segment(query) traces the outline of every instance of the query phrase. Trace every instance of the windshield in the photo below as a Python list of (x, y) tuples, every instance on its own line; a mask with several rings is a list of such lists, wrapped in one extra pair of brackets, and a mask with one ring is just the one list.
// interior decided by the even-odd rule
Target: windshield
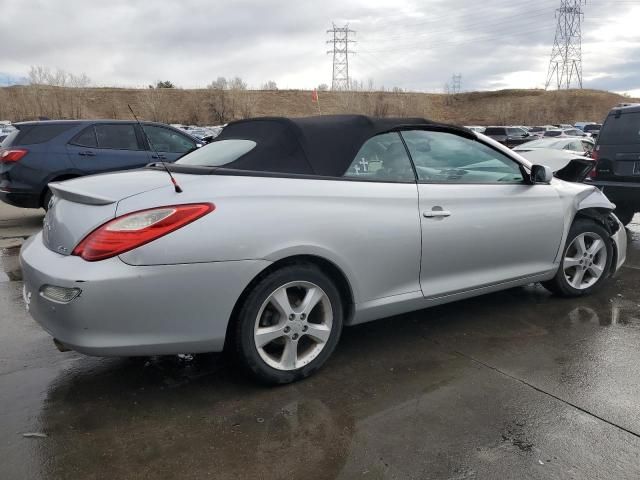
[(226, 165), (238, 159), (255, 148), (256, 142), (250, 140), (238, 139), (223, 140), (215, 141), (201, 148), (195, 150), (179, 159), (176, 164), (200, 166), (209, 166), (213, 167)]

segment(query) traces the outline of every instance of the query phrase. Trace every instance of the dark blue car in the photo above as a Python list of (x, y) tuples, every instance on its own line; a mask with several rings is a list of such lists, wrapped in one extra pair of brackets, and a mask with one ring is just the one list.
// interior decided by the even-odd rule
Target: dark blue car
[[(70, 120), (27, 122), (13, 124), (17, 129), (8, 135), (0, 145), (0, 200), (15, 206), (31, 208), (47, 208), (51, 194), (47, 186), (49, 182), (64, 180), (86, 175), (141, 167), (155, 161), (172, 162), (187, 152), (202, 145), (199, 140), (175, 128), (159, 123), (141, 122), (145, 133), (136, 122), (108, 120)], [(149, 141), (154, 145), (152, 149), (149, 145)]]

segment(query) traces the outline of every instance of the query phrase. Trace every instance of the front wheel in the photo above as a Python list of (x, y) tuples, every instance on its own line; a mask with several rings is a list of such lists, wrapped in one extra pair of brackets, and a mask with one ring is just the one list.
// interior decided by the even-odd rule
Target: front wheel
[(612, 261), (613, 249), (607, 232), (601, 225), (589, 220), (579, 219), (574, 222), (569, 232), (558, 271), (553, 279), (542, 283), (544, 287), (556, 294), (569, 297), (581, 296), (591, 293), (608, 275)]
[(240, 360), (258, 380), (273, 384), (289, 383), (309, 376), (323, 365), (335, 349), (341, 333), (343, 321), (343, 307), (339, 292), (330, 278), (314, 265), (299, 264), (284, 267), (271, 273), (258, 282), (243, 302), (237, 318), (236, 347)]

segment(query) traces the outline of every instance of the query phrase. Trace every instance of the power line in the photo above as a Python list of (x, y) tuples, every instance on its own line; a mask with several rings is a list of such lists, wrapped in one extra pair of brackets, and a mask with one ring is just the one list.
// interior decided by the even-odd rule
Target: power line
[(451, 84), (451, 93), (455, 95), (455, 94), (459, 94), (461, 90), (461, 81), (462, 75), (458, 73), (459, 74), (454, 74), (452, 75)]
[(325, 43), (333, 44), (333, 49), (326, 52), (333, 55), (332, 90), (349, 90), (351, 85), (349, 73), (349, 53), (356, 53), (349, 50), (349, 44), (355, 43), (355, 40), (349, 38), (350, 33), (355, 35), (355, 31), (350, 29), (348, 24), (343, 27), (337, 27), (334, 22), (332, 30), (326, 30), (333, 36)]
[(548, 71), (545, 89), (555, 80), (558, 89), (564, 88), (569, 89), (574, 81), (582, 89), (582, 37), (581, 26), (584, 15), (581, 8), (586, 0), (561, 0), (560, 8), (556, 10), (557, 26)]

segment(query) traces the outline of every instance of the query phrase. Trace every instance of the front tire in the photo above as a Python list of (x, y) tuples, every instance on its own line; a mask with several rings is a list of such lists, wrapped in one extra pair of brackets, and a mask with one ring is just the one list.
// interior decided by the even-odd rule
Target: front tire
[(574, 297), (588, 295), (600, 285), (608, 276), (613, 256), (613, 248), (607, 231), (600, 225), (592, 221), (584, 219), (576, 219), (571, 227), (564, 248), (560, 265), (554, 278), (546, 282), (542, 282), (543, 286), (555, 294), (567, 297)]
[(297, 264), (284, 267), (267, 275), (256, 284), (245, 299), (238, 313), (235, 342), (239, 359), (249, 372), (263, 382), (271, 384), (284, 384), (299, 380), (312, 374), (322, 366), (333, 352), (338, 342), (343, 324), (343, 307), (340, 295), (332, 280), (316, 266), (309, 264)]

